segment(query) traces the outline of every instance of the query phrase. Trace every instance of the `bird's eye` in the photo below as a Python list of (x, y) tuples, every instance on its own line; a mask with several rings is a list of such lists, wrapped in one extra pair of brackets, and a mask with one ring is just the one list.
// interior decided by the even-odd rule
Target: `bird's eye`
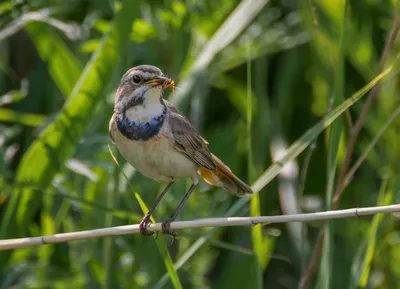
[(132, 81), (136, 84), (139, 84), (141, 82), (141, 78), (137, 75), (135, 75), (132, 77)]

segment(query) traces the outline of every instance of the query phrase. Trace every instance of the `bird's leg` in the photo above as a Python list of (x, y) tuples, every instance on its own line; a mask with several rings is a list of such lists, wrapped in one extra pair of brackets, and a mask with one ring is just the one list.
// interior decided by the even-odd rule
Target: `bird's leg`
[(174, 182), (175, 181), (171, 181), (165, 188), (162, 192), (158, 197), (148, 212), (143, 218), (139, 225), (139, 229), (141, 234), (144, 235), (153, 235), (154, 233), (153, 231), (149, 231), (148, 228), (148, 226), (152, 223), (150, 219), (151, 216), (153, 212), (161, 200), (167, 192)]
[(178, 234), (174, 231), (170, 230), (170, 225), (176, 218), (179, 212), (182, 208), (190, 196), (191, 194), (198, 185), (198, 181), (193, 183), (173, 214), (164, 222), (162, 224), (162, 230), (164, 234), (168, 234), (174, 237), (178, 236)]

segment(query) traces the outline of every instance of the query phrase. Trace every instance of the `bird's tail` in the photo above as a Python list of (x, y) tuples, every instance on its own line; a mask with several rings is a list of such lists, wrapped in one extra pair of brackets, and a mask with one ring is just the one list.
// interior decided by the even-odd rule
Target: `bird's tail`
[(208, 183), (215, 186), (219, 186), (230, 192), (234, 195), (242, 198), (245, 194), (249, 194), (253, 193), (252, 189), (235, 175), (232, 172), (229, 167), (224, 164), (219, 158), (212, 154), (212, 156), (217, 168), (216, 172), (203, 168), (199, 169), (200, 174), (204, 179)]

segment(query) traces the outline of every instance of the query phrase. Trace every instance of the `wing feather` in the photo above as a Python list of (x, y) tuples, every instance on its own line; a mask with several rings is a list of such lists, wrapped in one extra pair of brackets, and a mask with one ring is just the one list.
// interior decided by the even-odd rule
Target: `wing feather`
[(212, 156), (208, 148), (208, 142), (203, 139), (197, 132), (184, 115), (174, 106), (166, 101), (165, 102), (169, 109), (168, 115), (169, 125), (171, 129), (173, 138), (174, 140), (175, 148), (184, 154), (200, 166), (212, 171), (216, 171), (216, 166)]

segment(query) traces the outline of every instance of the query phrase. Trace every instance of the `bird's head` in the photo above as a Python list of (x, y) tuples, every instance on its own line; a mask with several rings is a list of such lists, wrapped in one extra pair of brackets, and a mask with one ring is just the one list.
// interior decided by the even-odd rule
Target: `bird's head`
[(170, 87), (174, 87), (174, 81), (165, 76), (159, 68), (149, 65), (142, 65), (131, 68), (124, 74), (119, 84), (115, 98), (115, 109), (120, 112), (124, 112), (129, 109), (136, 106), (142, 106), (159, 104), (162, 97), (163, 89)]

